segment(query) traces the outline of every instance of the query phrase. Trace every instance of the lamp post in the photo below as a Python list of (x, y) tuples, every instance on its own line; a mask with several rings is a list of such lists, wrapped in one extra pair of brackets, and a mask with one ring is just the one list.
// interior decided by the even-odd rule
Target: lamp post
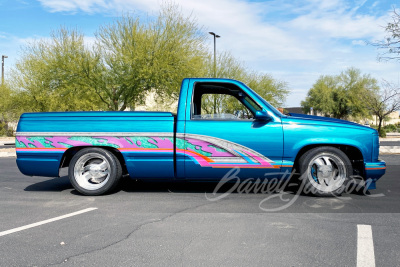
[(2, 83), (1, 83), (3, 86), (4, 82), (4, 59), (9, 57), (5, 55), (2, 55)]
[[(214, 39), (214, 78), (216, 78), (216, 38), (220, 38), (221, 37), (213, 32), (209, 32), (209, 34), (213, 35)], [(216, 95), (213, 96), (214, 100), (214, 116), (217, 112), (217, 100)]]
[(208, 33), (214, 36), (214, 78), (216, 78), (216, 38), (220, 38), (221, 36), (218, 35), (213, 32), (210, 32)]

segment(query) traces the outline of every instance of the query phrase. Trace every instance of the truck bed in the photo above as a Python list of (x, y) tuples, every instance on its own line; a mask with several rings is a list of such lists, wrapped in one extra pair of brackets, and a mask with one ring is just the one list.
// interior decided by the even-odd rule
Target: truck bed
[[(22, 114), (18, 125), (17, 132), (98, 132), (127, 132), (164, 131), (173, 131), (170, 124), (174, 119), (175, 114), (168, 112), (152, 112), (136, 111), (128, 112), (91, 111), (87, 112), (57, 112), (35, 113), (28, 113)], [(140, 124), (125, 123), (130, 121), (140, 122)]]
[[(59, 176), (59, 169), (62, 165), (64, 156), (68, 153), (74, 153), (74, 147), (89, 147), (94, 146), (119, 150), (125, 159), (127, 171), (132, 174), (133, 178), (150, 178), (155, 177), (159, 178), (174, 177), (174, 148), (175, 144), (174, 133), (174, 124), (175, 118), (174, 114), (167, 112), (53, 112), (49, 113), (27, 113), (22, 115), (19, 122), (16, 135), (16, 141), (17, 163), (22, 173), (29, 175)], [(161, 143), (165, 148), (167, 142), (170, 149), (163, 151), (156, 150), (163, 153), (154, 153), (154, 148), (159, 148)], [(148, 170), (154, 168), (154, 161), (159, 162), (157, 168), (160, 171)]]

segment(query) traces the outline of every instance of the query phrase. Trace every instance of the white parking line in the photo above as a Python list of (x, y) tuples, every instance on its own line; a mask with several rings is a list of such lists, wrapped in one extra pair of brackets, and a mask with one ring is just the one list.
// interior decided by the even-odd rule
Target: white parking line
[(375, 267), (374, 245), (373, 244), (372, 230), (371, 225), (357, 225), (358, 232), (357, 245), (357, 267)]
[(28, 229), (56, 221), (70, 217), (74, 216), (91, 211), (98, 209), (96, 208), (88, 208), (83, 210), (82, 210), (57, 217), (42, 221), (24, 226), (1, 232), (0, 233), (0, 237), (3, 236), (10, 234)]

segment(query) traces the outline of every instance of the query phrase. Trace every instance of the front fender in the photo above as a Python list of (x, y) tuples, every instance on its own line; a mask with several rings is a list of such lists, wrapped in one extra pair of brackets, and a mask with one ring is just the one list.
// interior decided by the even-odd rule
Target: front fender
[(371, 161), (373, 145), (373, 137), (372, 132), (360, 127), (346, 126), (339, 125), (332, 123), (326, 123), (322, 124), (314, 123), (308, 123), (294, 122), (289, 122), (283, 123), (284, 141), (284, 159), (294, 161), (297, 155), (301, 149), (307, 146), (326, 145), (332, 145), (336, 146), (343, 145), (354, 147), (358, 149), (361, 153), (365, 162)]
[(358, 141), (346, 138), (335, 138), (331, 139), (325, 138), (308, 138), (310, 139), (305, 139), (293, 144), (292, 148), (291, 149), (287, 149), (288, 153), (291, 154), (297, 155), (299, 151), (305, 147), (310, 146), (342, 146), (340, 145), (354, 147), (360, 151), (364, 158), (368, 155), (369, 151), (368, 147), (364, 144)]

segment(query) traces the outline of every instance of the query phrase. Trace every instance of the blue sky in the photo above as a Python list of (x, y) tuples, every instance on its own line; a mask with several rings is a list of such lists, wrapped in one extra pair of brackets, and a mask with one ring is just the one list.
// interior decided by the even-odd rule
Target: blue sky
[[(244, 1), (240, 0), (175, 0), (181, 6), (184, 13), (193, 14), (206, 31), (213, 31), (222, 36), (217, 41), (217, 51), (229, 50), (248, 67), (257, 71), (271, 74), (275, 78), (287, 82), (291, 91), (285, 103), (286, 107), (297, 106), (320, 75), (335, 75), (350, 67), (355, 67), (381, 81), (386, 80), (390, 82), (398, 83), (400, 79), (399, 62), (378, 62), (377, 57), (378, 52), (376, 48), (365, 43), (380, 40), (385, 36), (383, 28), (390, 19), (391, 13), (397, 2), (391, 1), (299, 0)], [(1, 19), (0, 28), (0, 53), (9, 56), (5, 63), (6, 75), (18, 60), (23, 46), (35, 39), (48, 37), (50, 32), (62, 26), (77, 28), (87, 36), (89, 43), (99, 26), (110, 22), (124, 12), (134, 12), (138, 14), (153, 13), (158, 11), (162, 1), (156, 0), (0, 0)], [(210, 50), (213, 40), (210, 35)]]

